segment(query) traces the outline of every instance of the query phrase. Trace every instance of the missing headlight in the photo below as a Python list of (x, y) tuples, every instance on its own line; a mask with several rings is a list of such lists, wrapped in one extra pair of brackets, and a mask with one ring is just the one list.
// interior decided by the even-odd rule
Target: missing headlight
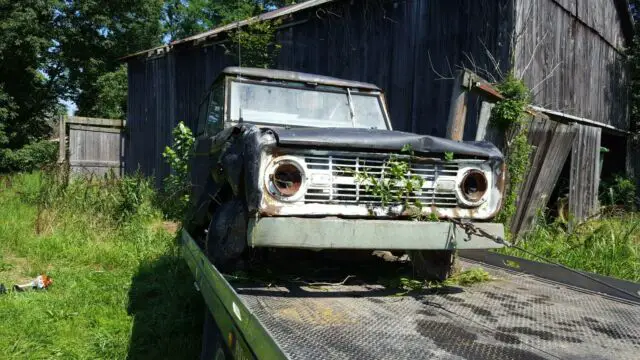
[(479, 204), (482, 200), (484, 196), (488, 189), (488, 183), (487, 179), (485, 175), (482, 171), (478, 170), (469, 170), (464, 176), (460, 184), (460, 189), (463, 197), (467, 201), (473, 205)]

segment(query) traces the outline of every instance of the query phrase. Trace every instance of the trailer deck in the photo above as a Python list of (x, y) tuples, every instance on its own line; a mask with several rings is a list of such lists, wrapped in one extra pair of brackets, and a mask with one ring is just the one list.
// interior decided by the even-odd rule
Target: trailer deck
[(278, 354), (290, 359), (426, 359), (638, 359), (640, 352), (640, 304), (466, 259), (462, 261), (463, 267), (482, 267), (492, 276), (492, 280), (468, 286), (449, 286), (396, 296), (397, 290), (391, 290), (370, 279), (372, 274), (357, 276), (343, 285), (319, 286), (298, 280), (269, 283), (254, 281), (227, 282), (208, 261), (202, 260), (203, 254), (190, 237), (184, 241), (185, 257), (210, 308), (214, 302), (224, 307), (256, 358), (272, 358), (269, 354)]

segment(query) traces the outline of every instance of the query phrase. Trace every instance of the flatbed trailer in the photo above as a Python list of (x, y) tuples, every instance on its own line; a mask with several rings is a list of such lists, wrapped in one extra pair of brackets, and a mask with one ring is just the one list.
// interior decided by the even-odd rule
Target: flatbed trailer
[(493, 280), (470, 285), (440, 288), (435, 291), (411, 292), (397, 297), (381, 284), (359, 282), (318, 286), (304, 282), (275, 284), (229, 282), (212, 264), (188, 233), (182, 232), (183, 255), (195, 278), (195, 284), (204, 297), (207, 307), (203, 338), (203, 358), (214, 359), (549, 359), (640, 359), (640, 304), (637, 297), (640, 285), (593, 275), (589, 278), (574, 274), (563, 275), (563, 270), (555, 266), (480, 252), (462, 254), (464, 267), (476, 266), (485, 269)]

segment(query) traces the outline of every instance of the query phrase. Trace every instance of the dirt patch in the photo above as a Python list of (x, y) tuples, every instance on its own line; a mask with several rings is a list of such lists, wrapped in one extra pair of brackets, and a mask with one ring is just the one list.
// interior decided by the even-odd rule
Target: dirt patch
[(177, 222), (169, 221), (164, 221), (153, 224), (153, 229), (156, 230), (162, 229), (172, 235), (175, 235), (181, 227), (181, 223)]

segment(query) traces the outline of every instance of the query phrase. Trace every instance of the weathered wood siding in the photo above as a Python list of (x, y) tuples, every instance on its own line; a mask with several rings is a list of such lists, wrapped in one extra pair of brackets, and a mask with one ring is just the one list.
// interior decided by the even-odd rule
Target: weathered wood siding
[(516, 74), (523, 76), (526, 82), (533, 90), (535, 103), (546, 108), (563, 112), (614, 126), (625, 130), (629, 128), (626, 91), (627, 74), (624, 67), (622, 50), (625, 46), (625, 42), (621, 20), (614, 0), (515, 0), (516, 18), (514, 56), (515, 60), (514, 69)]
[[(62, 117), (60, 126), (61, 140), (59, 162), (68, 161), (71, 173), (75, 175), (86, 175), (103, 176), (110, 173), (116, 176), (122, 175), (124, 154), (124, 138), (122, 132), (122, 121), (118, 120), (75, 117)], [(68, 137), (68, 144), (64, 141), (65, 137)]]
[[(513, 24), (513, 0), (453, 0), (449, 1), (429, 0), (420, 1), (404, 0), (358, 0), (354, 1), (339, 1), (296, 13), (285, 21), (276, 38), (282, 47), (274, 68), (307, 72), (375, 83), (386, 91), (394, 129), (444, 136), (448, 114), (453, 75), (458, 68), (465, 66), (487, 77), (506, 71), (509, 65), (509, 37)], [(224, 66), (235, 65), (235, 59), (225, 54), (224, 36), (196, 46), (177, 46), (167, 55), (154, 58), (137, 57), (129, 60), (129, 105), (127, 117), (129, 130), (127, 143), (126, 168), (130, 172), (140, 168), (145, 174), (163, 177), (169, 172), (160, 154), (171, 138), (170, 131), (179, 120), (195, 128), (199, 104), (205, 92)], [(479, 102), (473, 102), (468, 109), (469, 123), (474, 124)], [(465, 131), (465, 139), (473, 140), (476, 130), (470, 126)]]
[(569, 125), (557, 122), (542, 114), (539, 114), (532, 118), (530, 125), (528, 139), (533, 148), (530, 166), (526, 179), (521, 188), (518, 196), (517, 211), (511, 221), (511, 233), (518, 236), (531, 228), (535, 221), (539, 211), (545, 208), (560, 176), (563, 166), (571, 151), (577, 125)]
[(572, 146), (570, 182), (569, 201), (569, 211), (572, 217), (572, 223), (578, 223), (584, 220), (598, 212), (598, 199), (600, 155), (601, 129), (578, 124), (578, 130)]

